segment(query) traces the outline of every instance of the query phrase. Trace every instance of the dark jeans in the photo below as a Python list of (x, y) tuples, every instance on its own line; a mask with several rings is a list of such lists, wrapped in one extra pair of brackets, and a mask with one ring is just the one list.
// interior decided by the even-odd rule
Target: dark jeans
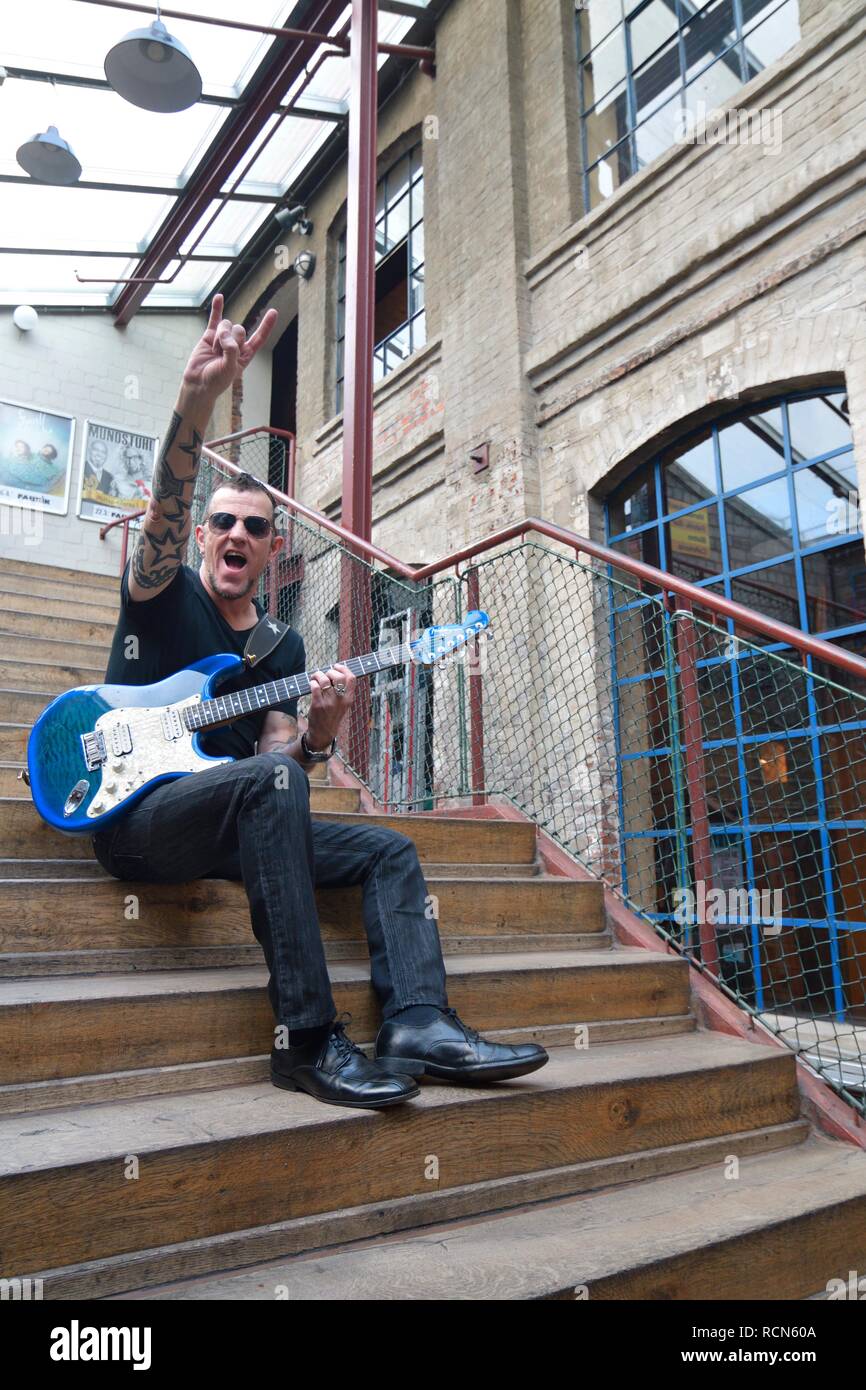
[(426, 914), (427, 889), (413, 841), (395, 830), (311, 820), (309, 778), (297, 762), (286, 754), (270, 752), (211, 768), (158, 785), (111, 827), (91, 837), (96, 857), (108, 872), (119, 879), (179, 883), (207, 876), (242, 879), (248, 897), (253, 931), (262, 947), (270, 973), (268, 991), (276, 1022), (300, 1029), (329, 1023), (336, 1015), (315, 903), (314, 888), (362, 884), (363, 918), (371, 962), (371, 977), (384, 1019), (417, 1002), (447, 1006), (444, 966), (435, 918)]

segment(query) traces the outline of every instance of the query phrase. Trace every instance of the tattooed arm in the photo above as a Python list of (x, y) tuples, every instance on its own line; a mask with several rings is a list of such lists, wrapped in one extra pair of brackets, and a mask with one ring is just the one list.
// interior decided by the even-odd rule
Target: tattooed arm
[(269, 336), (277, 317), (276, 310), (268, 310), (254, 333), (247, 339), (244, 327), (222, 317), (223, 295), (214, 295), (207, 328), (190, 356), (163, 446), (155, 469), (152, 492), (130, 565), (129, 592), (132, 601), (143, 601), (154, 597), (168, 585), (182, 563), (191, 527), (191, 507), (205, 433), (218, 397), (238, 378)]

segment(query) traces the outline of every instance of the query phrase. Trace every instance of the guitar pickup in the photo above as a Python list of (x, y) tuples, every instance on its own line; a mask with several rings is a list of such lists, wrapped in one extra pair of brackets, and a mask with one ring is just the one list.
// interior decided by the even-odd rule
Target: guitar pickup
[(110, 733), (112, 757), (121, 757), (132, 751), (133, 744), (131, 731), (128, 724), (120, 721), (112, 726)]
[(175, 741), (183, 737), (186, 731), (182, 720), (180, 711), (174, 706), (168, 706), (162, 711), (161, 719), (164, 736), (168, 741)]
[(95, 730), (81, 735), (81, 740), (85, 762), (88, 771), (92, 771), (102, 766), (107, 760), (107, 755), (104, 736), (101, 731)]

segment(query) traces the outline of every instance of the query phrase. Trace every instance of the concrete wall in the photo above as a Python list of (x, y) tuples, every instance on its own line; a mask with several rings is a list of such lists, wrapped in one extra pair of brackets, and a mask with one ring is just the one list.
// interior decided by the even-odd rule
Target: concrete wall
[(121, 528), (115, 528), (103, 542), (99, 539), (100, 524), (76, 516), (85, 420), (89, 418), (163, 438), (188, 354), (205, 325), (202, 315), (138, 315), (126, 329), (116, 329), (109, 315), (40, 312), (36, 329), (23, 334), (13, 325), (11, 309), (0, 311), (0, 397), (76, 417), (70, 498), (66, 515), (28, 513), (24, 532), (13, 514), (18, 508), (0, 507), (5, 524), (0, 529), (0, 555), (103, 574), (119, 573)]

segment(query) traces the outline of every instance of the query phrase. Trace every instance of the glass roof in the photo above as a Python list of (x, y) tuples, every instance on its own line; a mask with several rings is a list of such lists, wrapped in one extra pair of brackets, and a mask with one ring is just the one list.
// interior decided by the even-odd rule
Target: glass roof
[[(276, 38), (266, 35), (172, 19), (164, 20), (170, 33), (186, 46), (202, 75), (204, 100), (177, 114), (151, 113), (129, 104), (105, 84), (104, 55), (125, 33), (150, 23), (149, 15), (65, 0), (33, 0), (5, 8), (0, 59), (9, 74), (0, 89), (3, 116), (0, 148), (3, 212), (0, 254), (0, 304), (110, 306), (122, 289), (111, 277), (130, 276), (201, 161)], [(146, 307), (199, 307), (249, 243), (334, 129), (334, 117), (347, 114), (350, 82), (349, 58), (341, 56), (326, 59), (301, 97), (295, 110), (319, 109), (318, 116), (274, 113), (219, 191), (246, 195), (223, 203), (215, 198), (178, 251), (195, 259), (168, 265), (143, 302)], [(15, 159), (18, 146), (54, 124), (82, 164), (81, 185), (96, 183), (112, 187), (52, 187), (30, 181)], [(236, 0), (183, 0), (184, 11), (274, 26), (291, 23), (289, 0), (246, 0), (240, 12)], [(379, 41), (401, 42), (413, 19), (380, 10)], [(329, 32), (336, 33), (351, 17), (349, 4)], [(51, 77), (69, 77), (92, 86), (50, 81)], [(283, 107), (302, 84), (302, 75), (288, 91)], [(49, 80), (32, 80), (17, 73), (44, 73)], [(97, 284), (81, 283), (78, 277), (105, 281)], [(310, 47), (310, 61), (322, 51)], [(379, 68), (389, 59), (380, 53)]]

